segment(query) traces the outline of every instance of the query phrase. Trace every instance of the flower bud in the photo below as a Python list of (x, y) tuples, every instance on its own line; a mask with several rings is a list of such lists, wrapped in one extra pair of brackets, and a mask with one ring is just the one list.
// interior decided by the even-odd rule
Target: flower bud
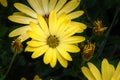
[(92, 57), (94, 53), (95, 49), (95, 42), (94, 44), (90, 42), (87, 42), (87, 44), (83, 46), (82, 50), (82, 54), (81, 55), (84, 61), (89, 61)]
[(94, 27), (93, 28), (93, 33), (94, 31), (95, 35), (99, 35), (103, 34), (103, 33), (107, 28), (108, 27), (103, 27), (102, 22), (103, 21), (98, 21), (100, 20), (96, 21), (95, 22), (96, 26)]
[(23, 50), (23, 46), (21, 42), (21, 39), (17, 38), (19, 39), (16, 39), (16, 40), (12, 42), (12, 47), (11, 48), (13, 52), (14, 53), (18, 54), (22, 52)]

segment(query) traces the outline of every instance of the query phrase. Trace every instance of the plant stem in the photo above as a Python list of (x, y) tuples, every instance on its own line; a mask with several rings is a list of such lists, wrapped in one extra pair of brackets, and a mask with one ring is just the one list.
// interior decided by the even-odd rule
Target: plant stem
[(120, 9), (119, 7), (116, 12), (112, 22), (108, 30), (105, 35), (105, 37), (100, 46), (100, 47), (97, 52), (98, 54), (96, 55), (99, 55), (95, 58), (98, 58), (101, 54), (102, 53), (106, 43), (111, 30), (114, 25), (116, 21), (116, 19), (119, 13)]
[(5, 79), (11, 68), (15, 59), (17, 54), (15, 52), (14, 54), (11, 61), (7, 70), (3, 78), (3, 80)]

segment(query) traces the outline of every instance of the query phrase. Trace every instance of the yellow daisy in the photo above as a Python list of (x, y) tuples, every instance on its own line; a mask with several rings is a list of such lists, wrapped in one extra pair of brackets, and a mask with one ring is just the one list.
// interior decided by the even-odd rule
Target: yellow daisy
[(33, 22), (30, 23), (30, 26), (32, 30), (27, 31), (28, 36), (31, 38), (32, 38), (32, 40), (27, 42), (27, 46), (28, 45), (25, 50), (26, 51), (33, 52), (32, 56), (30, 57), (35, 58), (37, 58), (44, 54), (44, 56), (43, 60), (45, 64), (49, 64), (50, 62), (51, 67), (55, 67), (57, 60), (59, 61), (61, 65), (65, 68), (69, 65), (68, 64), (67, 60), (70, 61), (72, 61), (72, 59), (69, 53), (67, 52), (76, 53), (80, 51), (80, 50), (78, 46), (76, 44), (85, 40), (85, 37), (79, 36), (73, 36), (76, 32), (81, 31), (81, 32), (87, 27), (84, 25), (81, 27), (80, 27), (73, 22), (68, 18), (67, 19), (65, 14), (60, 15), (57, 19), (56, 11), (52, 11), (49, 16), (48, 21), (45, 20), (43, 16), (39, 15), (38, 14), (38, 19), (39, 25), (38, 25)]
[(7, 7), (8, 3), (7, 5), (7, 0), (0, 0), (0, 3), (5, 7)]
[(29, 30), (30, 28), (27, 24), (28, 24), (32, 21), (33, 22), (38, 23), (37, 16), (37, 14), (41, 14), (45, 18), (47, 19), (51, 10), (55, 10), (57, 12), (57, 16), (61, 15), (62, 13), (66, 13), (68, 18), (72, 19), (76, 18), (80, 16), (84, 13), (82, 10), (71, 12), (76, 8), (77, 8), (80, 3), (81, 0), (69, 0), (71, 1), (65, 0), (27, 0), (31, 7), (31, 8), (23, 4), (19, 3), (15, 3), (14, 5), (16, 9), (20, 11), (21, 12), (16, 12), (12, 14), (14, 15), (9, 16), (8, 19), (14, 22), (22, 24), (26, 24), (26, 25), (22, 27), (16, 29), (12, 31), (9, 35), (9, 37), (11, 37), (20, 36), (18, 37), (22, 40), (20, 41), (24, 41), (29, 38), (28, 37), (26, 34), (26, 30)]
[(89, 80), (120, 80), (120, 61), (118, 64), (116, 68), (116, 71), (113, 65), (111, 63), (110, 65), (107, 59), (103, 59), (101, 66), (101, 74), (100, 72), (96, 67), (95, 65), (89, 62), (88, 63), (88, 67), (90, 68), (88, 68), (84, 66), (81, 68), (81, 69), (83, 73), (87, 78)]

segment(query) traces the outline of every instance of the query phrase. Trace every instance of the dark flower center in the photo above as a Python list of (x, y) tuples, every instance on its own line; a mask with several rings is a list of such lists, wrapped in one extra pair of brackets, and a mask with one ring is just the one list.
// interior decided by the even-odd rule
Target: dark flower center
[(50, 47), (55, 48), (59, 45), (59, 41), (57, 37), (55, 35), (51, 36), (53, 35), (50, 35), (47, 40), (47, 43)]

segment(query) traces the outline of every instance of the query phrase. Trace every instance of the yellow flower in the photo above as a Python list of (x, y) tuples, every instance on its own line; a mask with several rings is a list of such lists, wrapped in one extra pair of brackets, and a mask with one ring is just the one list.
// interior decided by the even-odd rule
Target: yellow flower
[(31, 57), (33, 58), (37, 58), (44, 54), (44, 56), (43, 60), (45, 64), (49, 64), (50, 62), (51, 67), (55, 67), (57, 60), (59, 61), (61, 65), (65, 68), (69, 65), (68, 64), (67, 60), (70, 61), (72, 61), (72, 59), (69, 53), (67, 52), (75, 53), (80, 51), (79, 47), (74, 44), (76, 44), (85, 40), (85, 37), (79, 36), (73, 36), (76, 32), (81, 31), (81, 32), (87, 27), (83, 24), (81, 24), (81, 27), (77, 25), (68, 18), (67, 19), (65, 14), (60, 15), (57, 19), (56, 11), (52, 11), (49, 16), (48, 20), (48, 24), (45, 20), (41, 15), (38, 15), (38, 17), (39, 25), (36, 24), (32, 22), (31, 21), (30, 26), (32, 30), (27, 31), (28, 36), (32, 38), (32, 40), (27, 42), (27, 46), (28, 45), (25, 50), (26, 51), (34, 52), (33, 53)]
[(91, 59), (94, 53), (95, 49), (95, 42), (94, 44), (88, 41), (86, 45), (84, 45), (84, 47), (82, 49), (82, 55), (81, 53), (83, 60), (88, 61)]
[(88, 67), (90, 68), (88, 68), (84, 66), (81, 68), (81, 69), (83, 73), (87, 78), (89, 80), (120, 80), (120, 61), (118, 64), (116, 68), (116, 71), (113, 65), (111, 63), (110, 65), (107, 59), (103, 59), (101, 66), (101, 74), (100, 72), (96, 67), (95, 65), (89, 62), (88, 63)]
[(93, 31), (96, 35), (100, 35), (104, 33), (103, 32), (107, 29), (107, 27), (103, 27), (102, 22), (103, 21), (98, 21), (100, 20), (96, 21), (95, 22), (96, 26), (94, 28), (93, 26)]
[(0, 0), (0, 3), (5, 7), (7, 7), (8, 3), (7, 5), (7, 0)]
[[(36, 74), (33, 80), (43, 80), (37, 75)], [(24, 77), (23, 77), (19, 80), (28, 80)]]
[(69, 0), (71, 1), (65, 0), (27, 0), (30, 5), (32, 8), (29, 7), (25, 5), (20, 3), (16, 3), (14, 4), (15, 8), (19, 10), (21, 12), (16, 12), (12, 14), (14, 15), (9, 16), (8, 19), (14, 22), (22, 24), (26, 24), (26, 26), (21, 27), (14, 30), (9, 34), (9, 37), (13, 37), (18, 36), (21, 38), (22, 42), (29, 38), (26, 34), (26, 31), (30, 29), (28, 25), (31, 22), (38, 23), (37, 16), (37, 14), (42, 14), (40, 15), (44, 16), (45, 19), (47, 19), (51, 10), (55, 10), (57, 12), (57, 16), (61, 15), (62, 13), (66, 13), (68, 18), (72, 19), (76, 18), (80, 16), (84, 13), (82, 10), (71, 12), (77, 7), (78, 7), (79, 4), (81, 0)]

